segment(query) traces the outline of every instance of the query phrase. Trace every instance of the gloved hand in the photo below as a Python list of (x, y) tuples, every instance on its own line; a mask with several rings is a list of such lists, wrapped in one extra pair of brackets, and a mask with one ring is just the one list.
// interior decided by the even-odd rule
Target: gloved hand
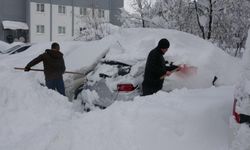
[(176, 71), (180, 71), (183, 67), (184, 66), (180, 65), (176, 68)]
[(24, 70), (26, 72), (30, 71), (30, 67), (28, 67), (26, 66)]

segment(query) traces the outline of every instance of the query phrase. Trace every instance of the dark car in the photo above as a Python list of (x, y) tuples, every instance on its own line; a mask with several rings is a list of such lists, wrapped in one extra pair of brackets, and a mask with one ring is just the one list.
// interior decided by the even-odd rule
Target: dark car
[(15, 46), (14, 46), (8, 49), (3, 52), (0, 53), (4, 54), (14, 54), (22, 52), (28, 49), (31, 45), (32, 44), (20, 44)]

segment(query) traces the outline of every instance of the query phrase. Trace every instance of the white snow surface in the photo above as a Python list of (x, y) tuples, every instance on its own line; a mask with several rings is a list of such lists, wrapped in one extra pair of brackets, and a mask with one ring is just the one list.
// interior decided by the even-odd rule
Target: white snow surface
[(6, 50), (11, 47), (10, 44), (7, 43), (3, 41), (0, 41), (0, 52), (4, 52)]
[[(169, 149), (174, 150), (228, 150), (230, 145), (229, 138), (229, 119), (231, 115), (233, 99), (234, 84), (239, 76), (238, 71), (241, 67), (239, 61), (225, 54), (222, 50), (199, 38), (189, 34), (171, 30), (145, 29), (120, 29), (118, 33), (99, 41), (89, 42), (60, 42), (61, 50), (64, 54), (67, 71), (78, 71), (91, 66), (110, 48), (106, 58), (121, 60), (132, 63), (136, 60), (145, 60), (149, 51), (156, 46), (160, 38), (165, 38), (169, 39), (171, 46), (165, 57), (178, 64), (183, 63), (198, 67), (198, 72), (195, 80), (191, 79), (181, 87), (169, 93), (162, 91), (150, 96), (142, 97), (136, 97), (132, 102), (117, 101), (105, 110), (97, 110), (86, 113), (76, 111), (77, 104), (69, 102), (67, 98), (38, 84), (44, 79), (42, 72), (25, 72), (14, 70), (13, 67), (23, 67), (32, 59), (42, 53), (45, 49), (49, 48), (51, 43), (40, 43), (36, 44), (24, 52), (13, 55), (0, 55), (0, 133), (0, 150), (78, 150), (82, 149), (95, 150), (150, 150), (154, 149), (159, 150)], [(216, 74), (220, 80), (217, 87), (211, 86), (210, 80)], [(72, 77), (65, 74), (64, 79)], [(249, 139), (242, 143), (248, 145)], [(33, 68), (42, 68), (41, 64)], [(236, 71), (229, 71), (231, 66)], [(183, 78), (180, 82), (186, 82)]]

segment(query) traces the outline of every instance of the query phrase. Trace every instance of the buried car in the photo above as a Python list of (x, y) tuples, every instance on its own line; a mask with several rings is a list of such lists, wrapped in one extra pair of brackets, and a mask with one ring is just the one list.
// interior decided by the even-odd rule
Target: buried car
[(75, 99), (81, 100), (86, 107), (91, 107), (98, 106), (102, 108), (108, 107), (110, 105), (115, 101), (120, 100), (131, 100), (136, 96), (140, 95), (141, 83), (142, 84), (145, 65), (148, 54), (157, 44), (162, 37), (166, 37), (170, 42), (170, 47), (164, 56), (165, 60), (170, 62), (174, 62), (174, 65), (181, 65), (185, 64), (186, 66), (193, 67), (195, 71), (187, 72), (183, 74), (175, 73), (165, 79), (162, 90), (167, 92), (175, 89), (184, 88), (207, 88), (213, 86), (217, 86), (229, 84), (233, 84), (238, 78), (234, 74), (230, 74), (227, 68), (232, 67), (236, 72), (238, 68), (238, 60), (230, 56), (214, 45), (198, 37), (182, 32), (173, 30), (151, 29), (124, 29), (115, 35), (114, 36), (117, 41), (112, 43), (106, 55), (96, 67), (94, 70), (87, 75), (87, 81), (85, 82), (76, 90)]
[(239, 124), (245, 123), (249, 125), (250, 128), (250, 80), (243, 80), (236, 86), (235, 91), (234, 97), (233, 110), (233, 117), (234, 123)]
[(249, 139), (250, 141), (250, 80), (245, 78), (240, 81), (235, 88), (234, 97), (233, 109), (231, 118), (230, 119), (230, 138), (231, 150), (238, 150), (239, 148), (243, 150), (249, 150), (250, 148)]
[[(87, 79), (75, 92), (75, 98), (81, 101), (85, 108), (85, 110), (90, 110), (96, 106), (100, 108), (105, 108), (111, 105), (115, 101), (125, 101), (132, 100), (136, 96), (140, 96), (142, 93), (142, 84), (146, 60), (139, 60), (133, 64), (127, 64), (122, 62), (111, 60), (107, 60), (104, 58), (99, 62), (94, 70), (87, 75)], [(191, 74), (194, 75), (197, 68), (191, 66), (181, 65), (179, 71), (173, 71), (174, 75), (187, 76)], [(167, 67), (174, 65), (173, 62), (166, 61), (165, 64)], [(169, 88), (164, 90), (172, 91)], [(166, 82), (171, 82), (170, 80)]]
[(1, 52), (3, 54), (14, 54), (22, 52), (26, 50), (30, 47), (31, 47), (31, 44), (25, 44), (27, 43), (23, 44), (19, 44), (12, 47)]
[(85, 109), (91, 109), (96, 106), (100, 108), (105, 108), (112, 104), (115, 100), (132, 100), (136, 96), (140, 95), (141, 84), (143, 79), (143, 73), (144, 69), (145, 61), (140, 61), (133, 65), (128, 64), (117, 61), (112, 61), (103, 59), (97, 65), (95, 69), (87, 75), (87, 79), (85, 83), (78, 88), (75, 92), (75, 99), (80, 100), (85, 107)]
[[(230, 140), (232, 148), (230, 149), (235, 150), (240, 148), (238, 147), (242, 147), (239, 149), (249, 150), (250, 148), (249, 139), (250, 141), (250, 51), (249, 47), (244, 53), (243, 55), (242, 64), (241, 78), (237, 84), (236, 85), (234, 90), (234, 94), (232, 111), (232, 115), (230, 118)], [(250, 42), (249, 45), (250, 47)]]
[[(136, 96), (140, 96), (142, 93), (142, 84), (145, 66), (145, 60), (139, 60), (133, 64), (127, 64), (122, 62), (111, 60), (106, 60), (104, 57), (97, 65), (95, 69), (87, 75), (87, 79), (85, 83), (78, 88), (75, 92), (75, 98), (81, 101), (84, 106), (86, 110), (90, 110), (96, 106), (100, 108), (105, 108), (111, 105), (115, 101), (125, 101), (132, 100)], [(188, 73), (190, 73), (190, 70), (194, 68), (192, 67), (187, 68), (186, 66), (182, 66), (180, 71), (175, 73), (182, 74), (182, 75), (187, 73), (187, 69), (189, 69)], [(166, 61), (166, 66), (172, 66), (173, 62)]]

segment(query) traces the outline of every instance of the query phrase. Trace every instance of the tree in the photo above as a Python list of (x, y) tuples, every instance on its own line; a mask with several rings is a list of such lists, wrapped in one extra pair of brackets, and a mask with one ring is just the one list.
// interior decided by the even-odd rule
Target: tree
[[(250, 24), (249, 16), (250, 14), (250, 4), (249, 0), (194, 0), (196, 1), (190, 2), (191, 6), (189, 12), (193, 12), (196, 16), (196, 20), (197, 24), (188, 26), (192, 28), (192, 32), (188, 32), (200, 36), (204, 39), (210, 40), (218, 44), (218, 46), (225, 50), (229, 53), (235, 56), (240, 56), (242, 52), (241, 51), (244, 47), (247, 36), (247, 32), (249, 28)], [(197, 26), (199, 27), (199, 31), (197, 33)], [(192, 16), (189, 21), (191, 23)]]
[(78, 18), (78, 22), (76, 22), (77, 26), (81, 27), (80, 28), (80, 30), (75, 30), (77, 31), (75, 40), (82, 40), (89, 41), (102, 39), (104, 37), (112, 33), (110, 28), (111, 26), (105, 19), (96, 17), (92, 9), (92, 11), (87, 12), (87, 14), (82, 16), (75, 16)]
[(220, 5), (220, 12), (219, 14), (215, 16), (215, 20), (216, 24), (214, 24), (215, 27), (213, 40), (218, 43), (220, 47), (227, 51), (231, 54), (235, 56), (241, 56), (242, 53), (242, 49), (246, 48), (245, 47), (245, 43), (247, 38), (247, 32), (250, 26), (250, 1), (246, 0), (228, 0), (221, 4)]
[[(124, 10), (122, 10), (122, 18), (126, 17), (125, 18), (129, 20), (130, 21), (124, 21), (124, 19), (122, 20), (127, 23), (126, 24), (126, 25), (137, 26), (145, 28), (146, 27), (150, 27), (150, 18), (151, 2), (150, 0), (132, 0), (130, 4), (134, 11), (135, 12), (130, 14)], [(132, 24), (127, 24), (129, 22)]]
[(203, 39), (211, 41), (232, 55), (236, 56), (240, 56), (244, 47), (247, 36), (247, 32), (250, 27), (250, 0), (157, 0), (153, 5), (145, 0), (134, 0), (134, 7), (137, 13), (130, 15), (125, 16), (130, 19), (130, 27), (133, 23), (134, 27), (146, 27), (161, 28), (174, 29), (186, 32), (202, 37)]

